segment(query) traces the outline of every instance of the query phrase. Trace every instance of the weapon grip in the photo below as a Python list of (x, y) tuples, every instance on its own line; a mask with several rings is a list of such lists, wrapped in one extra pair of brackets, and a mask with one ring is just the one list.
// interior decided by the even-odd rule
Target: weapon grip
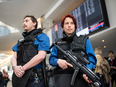
[(45, 58), (42, 62), (42, 68), (43, 72), (44, 76), (43, 74), (44, 78), (44, 83), (45, 87), (48, 87), (47, 78), (46, 73), (45, 69), (46, 71), (45, 67), (45, 63), (46, 65), (45, 60)]
[(79, 70), (78, 66), (75, 70), (71, 79), (71, 85), (74, 86), (74, 83), (77, 75), (79, 71)]

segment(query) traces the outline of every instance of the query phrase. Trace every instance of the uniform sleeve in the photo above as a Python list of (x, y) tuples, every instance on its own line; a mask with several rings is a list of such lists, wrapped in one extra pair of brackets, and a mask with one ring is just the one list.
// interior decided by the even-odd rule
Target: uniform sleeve
[(18, 43), (11, 49), (15, 52), (17, 52), (18, 47)]
[(38, 51), (43, 50), (48, 52), (46, 53), (50, 53), (50, 48), (49, 50), (50, 44), (49, 38), (46, 34), (42, 33), (44, 34), (41, 34), (37, 36), (35, 41), (34, 44), (36, 47), (37, 45), (37, 49)]
[(57, 49), (55, 46), (53, 46), (51, 54), (49, 58), (49, 61), (50, 65), (55, 66), (59, 65), (57, 63), (58, 58), (57, 60), (57, 52), (58, 54)]
[(93, 67), (96, 67), (96, 64), (97, 60), (92, 47), (91, 43), (89, 39), (87, 39), (86, 42), (86, 51), (88, 59), (90, 62), (91, 63), (86, 65), (91, 71)]

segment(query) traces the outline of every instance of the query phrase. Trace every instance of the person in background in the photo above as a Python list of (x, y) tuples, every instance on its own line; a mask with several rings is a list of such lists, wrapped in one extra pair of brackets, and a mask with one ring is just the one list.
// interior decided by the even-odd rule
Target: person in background
[[(61, 25), (63, 30), (63, 38), (57, 39), (56, 41), (57, 45), (61, 47), (62, 49), (66, 51), (68, 50), (72, 51), (75, 56), (77, 56), (81, 54), (81, 51), (85, 53), (86, 58), (90, 61), (90, 64), (85, 65), (91, 70), (92, 70), (92, 68), (96, 66), (96, 61), (97, 61), (92, 47), (90, 41), (86, 35), (82, 36), (81, 34), (81, 36), (77, 36), (76, 34), (76, 30), (78, 25), (77, 26), (76, 20), (73, 15), (67, 14), (67, 15), (63, 17), (61, 21)], [(68, 63), (63, 55), (63, 53), (54, 46), (53, 46), (51, 54), (49, 58), (49, 62), (53, 67), (57, 67), (57, 69), (53, 72), (55, 72), (53, 76), (54, 80), (55, 87), (72, 87), (70, 83), (71, 83), (72, 73), (73, 75), (74, 71), (72, 67), (73, 67), (72, 64)], [(76, 80), (74, 86), (75, 87), (87, 87), (88, 83), (91, 83), (91, 81), (89, 81), (87, 76), (79, 71), (77, 75)], [(83, 61), (83, 58), (82, 59)]]
[(114, 81), (116, 84), (116, 59), (114, 57), (114, 52), (113, 51), (109, 51), (108, 54), (109, 58), (108, 59), (109, 64), (111, 68), (110, 72), (112, 80), (111, 79), (112, 85), (113, 86)]
[(3, 87), (3, 75), (1, 71), (0, 72), (0, 87)]
[(42, 33), (42, 30), (44, 29), (37, 29), (37, 25), (38, 23), (36, 18), (32, 15), (26, 15), (23, 20), (23, 27), (25, 32), (22, 33), (23, 37), (24, 38), (19, 39), (17, 44), (12, 48), (14, 52), (14, 54), (12, 58), (11, 63), (13, 68), (14, 74), (13, 72), (12, 83), (13, 87), (45, 87), (44, 81), (43, 70), (46, 70), (42, 67), (46, 65), (44, 64), (43, 66), (43, 62), (46, 56), (46, 54), (50, 52), (50, 48), (49, 50), (50, 45), (48, 36), (44, 33)]
[(3, 69), (3, 82), (4, 86), (2, 87), (7, 87), (7, 84), (9, 80), (8, 71), (7, 73), (5, 69)]
[(99, 86), (102, 87), (109, 87), (109, 82), (111, 79), (110, 74), (109, 76), (110, 68), (108, 61), (103, 57), (102, 52), (102, 50), (99, 46), (97, 49), (96, 47), (94, 51), (97, 59), (97, 62), (95, 72), (100, 78), (101, 85)]

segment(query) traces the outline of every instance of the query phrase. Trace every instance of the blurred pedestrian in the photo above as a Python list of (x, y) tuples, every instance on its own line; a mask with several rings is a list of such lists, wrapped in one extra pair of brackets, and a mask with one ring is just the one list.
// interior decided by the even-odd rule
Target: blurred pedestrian
[(0, 72), (0, 87), (3, 87), (3, 80), (2, 75), (3, 75), (1, 71)]
[[(97, 63), (95, 71), (96, 74), (100, 77), (100, 81), (101, 83), (100, 87), (104, 87), (109, 86), (109, 82), (111, 79), (110, 74), (109, 76), (110, 68), (108, 61), (103, 57), (102, 53), (102, 49), (99, 47), (97, 48), (95, 48), (95, 54), (97, 59)], [(106, 86), (106, 84), (107, 84), (107, 85)]]
[(3, 69), (3, 82), (4, 86), (2, 87), (7, 87), (7, 84), (9, 80), (8, 71), (7, 73), (5, 69)]
[(110, 73), (112, 80), (111, 79), (112, 85), (113, 86), (114, 81), (116, 84), (116, 59), (114, 57), (114, 52), (113, 51), (109, 51), (108, 53), (109, 59), (108, 60), (109, 64), (111, 67)]

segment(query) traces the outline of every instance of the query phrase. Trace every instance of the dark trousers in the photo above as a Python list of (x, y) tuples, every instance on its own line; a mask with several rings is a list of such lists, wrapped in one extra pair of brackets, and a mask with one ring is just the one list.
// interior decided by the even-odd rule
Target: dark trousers
[(74, 86), (71, 86), (71, 82), (72, 74), (56, 74), (53, 76), (55, 87), (88, 87), (88, 83), (83, 79), (82, 75), (77, 74), (76, 80)]
[(116, 74), (114, 74), (111, 76), (112, 80), (111, 78), (112, 85), (113, 87), (114, 80), (116, 85)]
[(103, 75), (101, 75), (98, 73), (95, 74), (99, 77), (100, 77), (100, 83), (101, 83), (100, 87), (105, 87), (104, 79)]
[(4, 85), (2, 80), (0, 80), (0, 87), (3, 87)]
[(109, 84), (110, 83), (107, 83), (103, 86), (106, 87), (110, 87)]
[(45, 87), (44, 84), (44, 80), (40, 81), (42, 82), (35, 83), (35, 80), (28, 80), (28, 81), (25, 87)]

